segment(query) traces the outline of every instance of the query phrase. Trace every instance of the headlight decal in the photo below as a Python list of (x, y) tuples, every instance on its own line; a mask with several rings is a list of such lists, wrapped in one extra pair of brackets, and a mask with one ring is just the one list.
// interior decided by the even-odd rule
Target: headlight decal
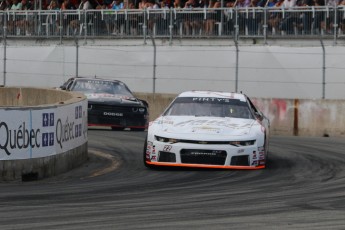
[(231, 145), (237, 147), (250, 146), (255, 145), (256, 141), (256, 140), (235, 141), (212, 141), (194, 140), (189, 140), (170, 138), (164, 137), (155, 135), (155, 140), (161, 142), (173, 144), (176, 143), (185, 143), (194, 144), (213, 145)]

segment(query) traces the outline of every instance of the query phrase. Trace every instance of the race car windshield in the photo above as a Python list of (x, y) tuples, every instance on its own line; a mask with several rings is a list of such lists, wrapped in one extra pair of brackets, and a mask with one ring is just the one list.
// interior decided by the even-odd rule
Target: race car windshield
[(236, 99), (222, 98), (200, 98), (182, 97), (176, 99), (163, 115), (168, 116), (198, 116), (221, 117), (227, 117), (249, 119), (253, 119), (253, 116), (249, 108), (247, 103)]
[(121, 95), (129, 97), (134, 97), (130, 91), (129, 91), (125, 85), (120, 83), (108, 81), (94, 80), (79, 80), (77, 81), (76, 81), (72, 89), (73, 91), (77, 91), (85, 93), (109, 94), (116, 95)]

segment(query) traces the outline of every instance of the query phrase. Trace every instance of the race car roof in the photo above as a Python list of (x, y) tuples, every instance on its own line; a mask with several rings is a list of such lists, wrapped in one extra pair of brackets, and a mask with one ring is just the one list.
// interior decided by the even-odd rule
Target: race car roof
[(182, 93), (181, 93), (177, 96), (180, 97), (206, 97), (223, 98), (227, 98), (236, 99), (242, 101), (247, 101), (247, 100), (244, 94), (238, 93), (223, 92), (217, 91), (187, 91)]

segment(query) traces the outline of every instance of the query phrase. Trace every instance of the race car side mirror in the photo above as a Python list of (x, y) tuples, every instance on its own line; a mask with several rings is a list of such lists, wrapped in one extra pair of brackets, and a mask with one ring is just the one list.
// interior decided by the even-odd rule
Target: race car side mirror
[(254, 113), (256, 114), (255, 115), (257, 119), (262, 120), (263, 120), (263, 114), (259, 111), (258, 111)]

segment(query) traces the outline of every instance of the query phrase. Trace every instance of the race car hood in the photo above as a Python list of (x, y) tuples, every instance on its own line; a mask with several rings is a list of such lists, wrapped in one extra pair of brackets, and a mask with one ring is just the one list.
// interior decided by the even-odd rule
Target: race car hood
[(142, 104), (136, 98), (132, 97), (125, 96), (121, 95), (105, 94), (95, 93), (91, 93), (93, 94), (85, 94), (88, 100), (88, 101), (98, 103), (103, 103), (105, 102), (111, 104), (130, 104), (132, 105), (137, 104), (135, 105)]
[(209, 137), (213, 136), (218, 139), (224, 137), (228, 139), (230, 137), (249, 136), (253, 125), (258, 124), (255, 120), (251, 119), (231, 118), (227, 117), (225, 118), (203, 117), (181, 116), (164, 116), (157, 119), (152, 125), (154, 130), (156, 134), (168, 135), (170, 137), (174, 137), (175, 135), (181, 138), (201, 137), (206, 135)]

